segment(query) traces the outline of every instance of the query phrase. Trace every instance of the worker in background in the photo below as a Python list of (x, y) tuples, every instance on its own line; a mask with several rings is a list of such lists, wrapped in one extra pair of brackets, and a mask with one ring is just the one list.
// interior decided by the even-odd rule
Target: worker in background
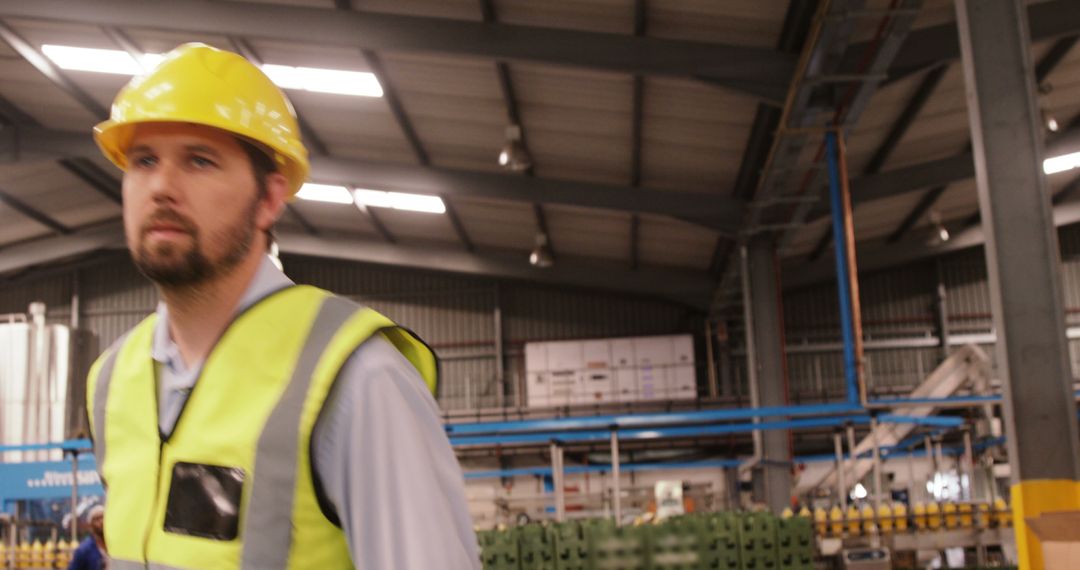
[(81, 542), (73, 554), (68, 570), (102, 570), (107, 568), (106, 544), (104, 536), (104, 506), (96, 505), (89, 510), (86, 517), (91, 533)]
[(94, 128), (95, 141), (107, 157), (123, 171), (123, 216), (127, 245), (138, 269), (156, 285), (160, 299), (157, 310), (105, 351), (91, 369), (87, 390), (95, 452), (109, 501), (104, 527), (114, 570), (150, 567), (185, 569), (479, 569), (478, 547), (464, 498), (463, 477), (440, 420), (434, 396), (438, 362), (420, 338), (373, 311), (314, 287), (296, 285), (268, 258), (272, 226), (306, 179), (310, 168), (291, 103), (257, 67), (238, 55), (196, 43), (175, 48), (150, 74), (134, 79), (116, 96), (110, 119)]

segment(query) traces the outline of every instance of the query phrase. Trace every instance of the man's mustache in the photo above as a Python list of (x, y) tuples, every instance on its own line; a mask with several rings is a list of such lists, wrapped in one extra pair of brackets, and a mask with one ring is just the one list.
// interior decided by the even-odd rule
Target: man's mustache
[(140, 234), (145, 235), (150, 232), (153, 227), (161, 225), (175, 226), (184, 232), (193, 235), (196, 233), (196, 226), (187, 218), (175, 211), (170, 209), (162, 209), (154, 212), (149, 219), (142, 224)]

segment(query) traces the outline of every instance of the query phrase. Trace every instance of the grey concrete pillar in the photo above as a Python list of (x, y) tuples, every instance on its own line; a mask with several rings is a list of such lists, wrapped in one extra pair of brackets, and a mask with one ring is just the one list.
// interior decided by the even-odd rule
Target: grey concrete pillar
[(1020, 503), (1024, 508), (1013, 510), (1022, 569), (1041, 567), (1041, 550), (1029, 531), (1025, 532), (1022, 518), (1036, 515), (1047, 507), (1076, 508), (1075, 482), (1080, 474), (1080, 444), (1065, 333), (1059, 252), (1046, 178), (1043, 173), (1044, 137), (1038, 114), (1028, 34), (1026, 3), (1019, 0), (957, 0), (956, 6), (981, 216), (984, 229), (991, 301), (997, 336), (998, 371), (1005, 382), (1005, 411), (1009, 458), (1012, 468), (1014, 506)]
[[(758, 375), (760, 405), (764, 407), (781, 406), (787, 404), (786, 367), (782, 341), (783, 318), (779, 284), (779, 268), (775, 252), (775, 241), (771, 235), (762, 234), (752, 238), (747, 245), (751, 292), (751, 314), (753, 318), (756, 360)], [(778, 513), (790, 505), (793, 486), (789, 440), (789, 430), (771, 430), (764, 432), (762, 468), (764, 480), (765, 501), (774, 512)], [(764, 418), (764, 422), (784, 418)]]

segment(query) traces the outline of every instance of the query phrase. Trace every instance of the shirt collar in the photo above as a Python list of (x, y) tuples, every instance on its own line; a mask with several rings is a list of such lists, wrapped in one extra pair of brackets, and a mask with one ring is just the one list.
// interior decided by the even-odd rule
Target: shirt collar
[[(256, 273), (233, 313), (237, 314), (248, 308), (264, 297), (277, 290), (295, 284), (285, 274), (274, 265), (269, 256), (264, 256)], [(179, 349), (171, 337), (168, 326), (168, 309), (164, 302), (159, 301), (156, 310), (157, 320), (153, 334), (153, 341), (151, 349), (151, 355), (154, 360), (162, 364), (181, 363)]]

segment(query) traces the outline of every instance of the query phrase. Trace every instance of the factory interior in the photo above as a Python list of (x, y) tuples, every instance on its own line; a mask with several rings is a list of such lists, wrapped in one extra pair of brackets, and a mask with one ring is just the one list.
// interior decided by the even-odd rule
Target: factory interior
[(88, 430), (86, 377), (97, 357), (158, 307), (158, 289), (137, 271), (124, 238), (122, 172), (101, 154), (91, 135), (122, 87), (182, 43), (199, 42), (241, 55), (260, 68), (291, 100), (310, 156), (311, 175), (275, 226), (275, 257), (287, 276), (373, 308), (421, 337), (439, 358), (438, 410), (461, 474), (484, 570), (1080, 568), (1080, 385), (1080, 4), (1066, 0), (0, 0), (0, 569), (65, 568), (88, 531), (87, 514), (105, 500)]

